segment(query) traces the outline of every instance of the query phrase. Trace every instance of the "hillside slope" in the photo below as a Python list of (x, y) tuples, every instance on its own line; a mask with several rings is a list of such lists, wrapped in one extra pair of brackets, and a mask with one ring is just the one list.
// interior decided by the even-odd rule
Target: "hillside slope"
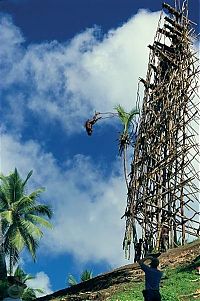
[[(38, 298), (36, 299), (42, 301), (52, 300), (56, 301), (60, 300), (65, 301), (97, 300), (102, 301), (108, 300), (134, 300), (138, 301), (142, 300), (141, 293), (143, 282), (144, 275), (137, 264), (128, 264), (130, 265), (123, 266), (108, 273), (102, 274), (92, 279), (71, 287), (54, 292), (53, 294)], [(160, 265), (162, 270), (170, 271), (169, 274), (171, 278), (174, 277), (172, 271), (178, 268), (184, 273), (184, 268), (182, 267), (186, 266), (185, 271), (189, 271), (189, 274), (178, 274), (180, 278), (191, 276), (191, 280), (186, 280), (186, 282), (191, 281), (196, 294), (188, 294), (190, 299), (187, 299), (187, 293), (186, 297), (179, 300), (200, 300), (200, 295), (197, 289), (200, 286), (198, 277), (195, 273), (194, 269), (195, 265), (200, 265), (199, 258), (200, 260), (200, 240), (198, 240), (185, 246), (170, 250), (160, 256)], [(136, 292), (139, 289), (140, 293), (135, 295), (135, 299), (131, 299), (133, 295), (129, 297), (134, 286)], [(123, 292), (128, 292), (121, 295), (121, 299), (117, 299), (117, 293)], [(171, 301), (170, 292), (168, 297), (164, 300)], [(177, 300), (176, 297), (174, 294), (174, 300)], [(168, 285), (170, 287), (170, 281)]]

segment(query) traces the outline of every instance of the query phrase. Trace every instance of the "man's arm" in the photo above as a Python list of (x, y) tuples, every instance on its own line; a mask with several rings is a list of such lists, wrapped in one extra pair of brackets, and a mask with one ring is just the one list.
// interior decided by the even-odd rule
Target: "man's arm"
[(144, 258), (138, 261), (138, 265), (139, 264), (141, 269), (145, 272), (146, 272), (151, 268), (147, 265), (143, 263), (147, 260), (152, 260), (153, 256), (149, 256), (151, 255), (147, 256)]
[(139, 265), (143, 264), (146, 260), (152, 260), (153, 258), (153, 256), (149, 256), (151, 255), (144, 257), (144, 258), (139, 260), (138, 263)]

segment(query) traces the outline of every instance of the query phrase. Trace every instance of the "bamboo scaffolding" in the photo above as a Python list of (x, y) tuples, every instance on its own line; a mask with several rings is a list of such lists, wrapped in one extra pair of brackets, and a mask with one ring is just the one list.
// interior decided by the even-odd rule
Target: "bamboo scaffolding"
[[(167, 247), (177, 246), (177, 232), (181, 237), (181, 245), (185, 244), (187, 235), (199, 237), (200, 221), (194, 220), (198, 216), (199, 196), (200, 190), (198, 185), (200, 178), (198, 168), (199, 160), (199, 145), (197, 140), (200, 115), (197, 99), (198, 79), (199, 72), (198, 59), (192, 45), (194, 38), (194, 31), (191, 27), (192, 22), (188, 18), (188, 9), (184, 5), (178, 10), (163, 2), (163, 7), (170, 15), (164, 18), (164, 23), (162, 27), (163, 13), (161, 13), (153, 44), (148, 46), (150, 50), (146, 79), (139, 78), (137, 97), (137, 107), (140, 111), (137, 128), (137, 137), (134, 147), (134, 153), (129, 178), (127, 204), (124, 216), (126, 220), (126, 226), (124, 240), (125, 251), (130, 259), (130, 240), (135, 241), (139, 236), (136, 230), (136, 222), (140, 226), (142, 239), (151, 238), (151, 244), (158, 250), (163, 246), (163, 231), (167, 229)], [(143, 85), (144, 90), (142, 108), (140, 90)], [(192, 216), (187, 215), (188, 209)]]

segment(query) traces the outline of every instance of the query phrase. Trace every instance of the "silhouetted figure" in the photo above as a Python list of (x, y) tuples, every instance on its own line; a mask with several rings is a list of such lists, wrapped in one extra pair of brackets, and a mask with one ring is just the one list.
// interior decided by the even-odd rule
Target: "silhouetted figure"
[(145, 238), (143, 244), (144, 254), (144, 256), (145, 258), (149, 250), (148, 238)]
[(139, 239), (139, 242), (135, 244), (135, 253), (134, 262), (136, 262), (140, 260), (142, 253), (142, 248), (143, 240), (141, 239)]
[(197, 235), (200, 236), (200, 225), (197, 231)]
[(88, 135), (91, 136), (92, 134), (93, 129), (93, 125), (100, 119), (103, 118), (99, 116), (98, 118), (98, 115), (101, 114), (97, 112), (92, 119), (88, 119), (85, 124), (85, 127)]
[(161, 76), (161, 80), (162, 80), (165, 78), (168, 82), (169, 78), (168, 72), (169, 70), (169, 62), (166, 60), (164, 59), (160, 61)]
[(151, 232), (150, 235), (148, 237), (148, 252), (151, 253), (152, 252), (154, 247), (153, 240), (153, 235)]
[(163, 226), (161, 234), (161, 243), (160, 247), (162, 252), (166, 252), (168, 248), (169, 235), (169, 231), (168, 227), (164, 226)]

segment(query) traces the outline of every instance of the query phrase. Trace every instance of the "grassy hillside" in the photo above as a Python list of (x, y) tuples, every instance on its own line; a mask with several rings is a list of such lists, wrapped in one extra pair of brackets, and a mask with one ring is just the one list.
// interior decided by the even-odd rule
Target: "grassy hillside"
[[(164, 278), (161, 284), (161, 289), (162, 301), (194, 301), (200, 300), (200, 277), (197, 273), (194, 268), (196, 265), (200, 266), (200, 259), (198, 259), (193, 266), (189, 265), (184, 268), (166, 269)], [(142, 293), (143, 287), (143, 283), (132, 282), (128, 284), (121, 287), (120, 291), (114, 293), (112, 297), (106, 299), (112, 301), (139, 301), (143, 300)]]
[[(137, 264), (129, 264), (129, 265), (121, 267), (113, 271), (98, 276), (92, 279), (69, 288), (64, 289), (47, 296), (39, 298), (36, 300), (45, 301), (49, 300), (58, 301), (86, 301), (90, 300), (107, 301), (143, 301), (142, 292), (144, 285), (144, 275), (143, 273)], [(200, 266), (200, 239), (194, 242), (185, 246), (174, 249), (162, 254), (160, 257), (161, 268), (164, 272), (164, 276), (161, 285), (162, 301), (200, 301), (200, 276), (195, 268)]]

